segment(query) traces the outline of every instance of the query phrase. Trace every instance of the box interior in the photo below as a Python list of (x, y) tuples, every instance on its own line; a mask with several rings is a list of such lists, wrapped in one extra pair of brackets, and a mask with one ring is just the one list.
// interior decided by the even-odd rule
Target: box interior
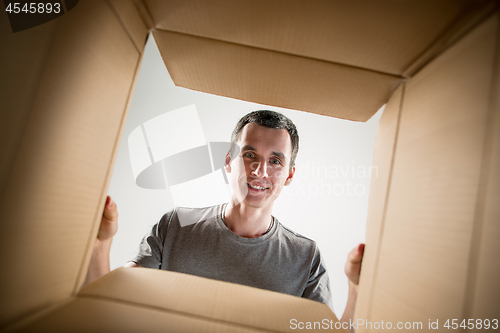
[[(175, 273), (119, 270), (81, 290), (95, 238), (114, 161), (148, 32), (153, 32), (169, 72), (177, 85), (210, 93), (357, 121), (367, 121), (384, 102), (388, 104), (379, 126), (374, 162), (380, 170), (380, 176), (372, 181), (366, 245), (356, 318), (374, 321), (421, 321), (425, 328), (429, 319), (470, 318), (494, 319), (499, 317), (500, 291), (497, 282), (500, 271), (499, 246), (500, 151), (498, 10), (496, 1), (376, 1), (361, 7), (346, 1), (319, 1), (316, 6), (306, 6), (300, 1), (289, 1), (285, 7), (279, 1), (218, 1), (217, 7), (194, 1), (80, 1), (74, 9), (54, 21), (13, 35), (6, 15), (0, 15), (0, 35), (6, 51), (1, 53), (2, 88), (0, 190), (0, 252), (6, 253), (0, 286), (0, 328), (34, 331), (44, 327), (59, 332), (77, 324), (117, 331), (121, 322), (132, 332), (135, 312), (151, 318), (152, 330), (168, 320), (171, 331), (209, 330), (277, 331), (290, 329), (270, 320), (260, 322), (250, 315), (277, 301), (273, 314), (301, 313), (307, 320), (331, 315), (310, 302), (211, 281), (199, 282), (193, 277), (177, 279)], [(125, 286), (136, 281), (152, 281), (167, 279), (180, 289), (213, 282), (213, 297), (193, 302), (196, 293), (182, 295), (168, 285), (156, 291), (173, 298), (170, 302), (160, 297), (147, 299)], [(232, 309), (230, 292), (256, 298), (246, 305), (254, 308)]]

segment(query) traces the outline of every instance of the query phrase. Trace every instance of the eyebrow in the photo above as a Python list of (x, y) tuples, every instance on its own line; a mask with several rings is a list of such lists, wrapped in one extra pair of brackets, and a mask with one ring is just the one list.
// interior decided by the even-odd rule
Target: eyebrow
[[(244, 151), (251, 150), (255, 151), (258, 150), (253, 147), (254, 146), (246, 145), (241, 148), (241, 151)], [(280, 152), (277, 152), (273, 151), (272, 154), (284, 160), (286, 160), (286, 158), (284, 154)]]

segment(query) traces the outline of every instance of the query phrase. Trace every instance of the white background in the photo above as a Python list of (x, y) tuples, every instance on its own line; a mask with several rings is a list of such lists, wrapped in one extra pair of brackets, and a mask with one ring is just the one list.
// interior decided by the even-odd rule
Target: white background
[[(302, 112), (256, 104), (175, 87), (165, 67), (153, 38), (149, 37), (116, 161), (108, 194), (117, 202), (119, 213), (119, 230), (114, 239), (111, 251), (111, 268), (115, 269), (125, 264), (135, 251), (143, 235), (164, 213), (174, 207), (170, 191), (143, 189), (137, 186), (132, 171), (127, 146), (128, 136), (134, 129), (152, 118), (170, 111), (193, 104), (196, 105), (206, 141), (229, 141), (232, 130), (239, 119), (248, 112), (259, 109), (271, 109), (282, 113), (296, 123), (300, 137), (300, 148), (296, 163), (296, 174), (292, 183), (275, 202), (273, 215), (289, 228), (317, 242), (328, 268), (332, 290), (335, 313), (340, 318), (344, 310), (347, 297), (347, 279), (342, 271), (347, 253), (360, 242), (364, 241), (370, 181), (369, 173), (372, 163), (376, 130), (381, 111), (365, 123), (354, 122)], [(372, 169), (372, 178), (377, 176), (376, 169)]]

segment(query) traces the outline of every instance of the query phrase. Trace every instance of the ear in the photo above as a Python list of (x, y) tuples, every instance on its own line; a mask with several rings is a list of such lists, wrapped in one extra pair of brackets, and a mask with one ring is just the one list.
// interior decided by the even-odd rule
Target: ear
[(225, 158), (224, 168), (227, 173), (231, 173), (231, 167), (230, 162), (231, 164), (231, 158), (229, 152), (228, 152)]
[(289, 172), (289, 175), (284, 184), (285, 186), (289, 186), (293, 179), (293, 177), (295, 173), (295, 167), (292, 167)]

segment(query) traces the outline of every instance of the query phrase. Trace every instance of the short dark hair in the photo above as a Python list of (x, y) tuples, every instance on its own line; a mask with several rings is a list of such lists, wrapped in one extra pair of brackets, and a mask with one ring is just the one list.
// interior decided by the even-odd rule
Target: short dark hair
[(258, 110), (249, 113), (241, 118), (233, 130), (231, 137), (231, 147), (229, 152), (232, 159), (234, 158), (236, 143), (239, 139), (243, 129), (247, 124), (252, 123), (269, 128), (278, 129), (286, 129), (290, 136), (292, 150), (290, 164), (290, 169), (294, 166), (299, 147), (299, 136), (295, 125), (289, 118), (277, 112), (268, 110)]

